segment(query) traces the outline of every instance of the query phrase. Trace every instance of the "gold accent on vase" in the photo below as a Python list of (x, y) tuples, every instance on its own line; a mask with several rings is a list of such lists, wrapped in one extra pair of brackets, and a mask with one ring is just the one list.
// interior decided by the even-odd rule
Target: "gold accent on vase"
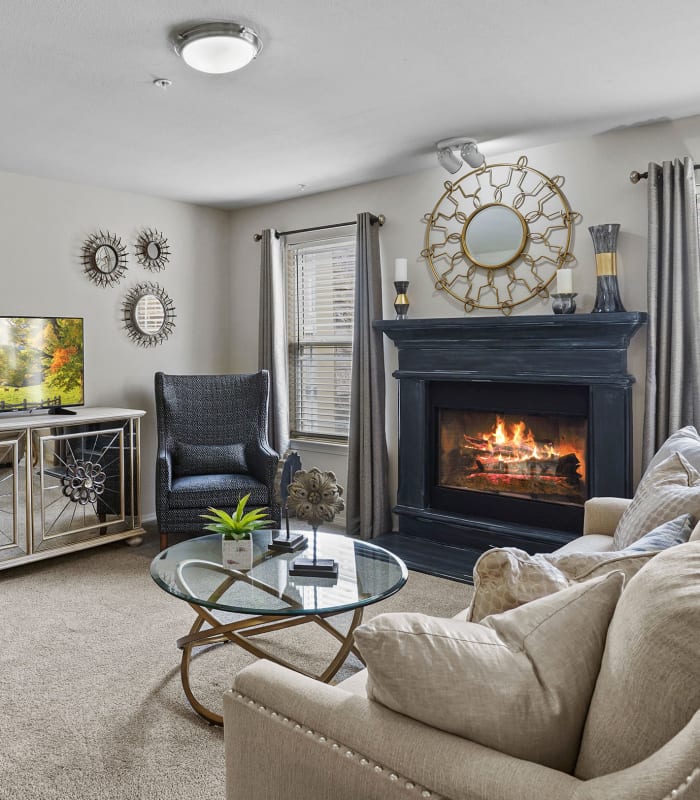
[(616, 256), (616, 252), (595, 253), (596, 267), (596, 273), (598, 276), (611, 275), (617, 275)]
[(409, 305), (409, 301), (408, 297), (405, 293), (401, 293), (396, 296), (394, 303), (397, 304)]

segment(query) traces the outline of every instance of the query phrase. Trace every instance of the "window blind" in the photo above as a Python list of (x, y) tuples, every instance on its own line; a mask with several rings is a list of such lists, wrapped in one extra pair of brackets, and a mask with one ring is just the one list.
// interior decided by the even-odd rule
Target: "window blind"
[(355, 268), (355, 236), (351, 234), (328, 239), (287, 245), (288, 331), (290, 391), (290, 437), (346, 441), (349, 427)]

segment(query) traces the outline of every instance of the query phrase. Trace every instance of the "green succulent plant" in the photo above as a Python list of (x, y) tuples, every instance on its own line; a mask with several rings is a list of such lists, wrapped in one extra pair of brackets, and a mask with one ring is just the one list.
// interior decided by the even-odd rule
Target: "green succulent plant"
[(273, 521), (266, 513), (267, 508), (257, 508), (245, 513), (245, 506), (251, 494), (247, 494), (239, 501), (233, 516), (222, 510), (209, 507), (208, 511), (212, 513), (199, 515), (204, 519), (211, 520), (211, 523), (204, 526), (206, 530), (222, 534), (224, 539), (238, 540), (249, 539), (252, 532), (269, 526)]

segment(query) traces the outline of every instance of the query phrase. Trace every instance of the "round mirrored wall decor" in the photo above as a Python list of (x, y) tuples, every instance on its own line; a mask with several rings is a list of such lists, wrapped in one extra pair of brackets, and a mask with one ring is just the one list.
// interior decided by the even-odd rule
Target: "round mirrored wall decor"
[(456, 180), (443, 183), (445, 190), (432, 211), (422, 218), (427, 226), (422, 257), (428, 261), (435, 280), (435, 289), (446, 293), (460, 302), (467, 313), (475, 309), (497, 310), (507, 315), (517, 306), (532, 299), (549, 297), (549, 287), (559, 269), (576, 261), (571, 251), (574, 226), (582, 216), (572, 211), (561, 189), (564, 180), (562, 176), (549, 177), (529, 166), (524, 155), (514, 164), (485, 164)]
[(140, 346), (148, 347), (160, 344), (169, 337), (174, 327), (175, 311), (173, 302), (163, 288), (156, 283), (145, 282), (137, 285), (128, 292), (122, 304), (122, 313), (124, 326), (130, 338)]
[(108, 232), (101, 231), (91, 235), (83, 244), (81, 257), (84, 270), (90, 279), (99, 286), (106, 287), (119, 283), (126, 270), (127, 256), (126, 247), (122, 243), (120, 237)]
[(135, 252), (138, 262), (146, 268), (155, 271), (163, 270), (170, 257), (170, 251), (167, 238), (157, 230), (148, 228), (141, 231), (138, 235), (135, 246)]

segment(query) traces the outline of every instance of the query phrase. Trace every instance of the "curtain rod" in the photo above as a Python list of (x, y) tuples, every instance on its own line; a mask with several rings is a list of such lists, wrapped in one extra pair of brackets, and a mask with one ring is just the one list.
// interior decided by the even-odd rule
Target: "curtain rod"
[[(632, 171), (629, 176), (629, 180), (634, 184), (638, 183), (640, 180), (648, 178), (648, 172), (641, 173), (637, 171)], [(700, 169), (700, 165), (694, 165), (694, 169), (696, 170)]]
[[(327, 225), (311, 227), (300, 229), (276, 232), (276, 238), (286, 235), (316, 231), (348, 226), (356, 225), (356, 220)], [(385, 215), (381, 214), (376, 216), (371, 216), (371, 223), (378, 222), (380, 227), (384, 225), (386, 220)], [(262, 240), (262, 234), (257, 233), (253, 235), (254, 241), (258, 242)]]

